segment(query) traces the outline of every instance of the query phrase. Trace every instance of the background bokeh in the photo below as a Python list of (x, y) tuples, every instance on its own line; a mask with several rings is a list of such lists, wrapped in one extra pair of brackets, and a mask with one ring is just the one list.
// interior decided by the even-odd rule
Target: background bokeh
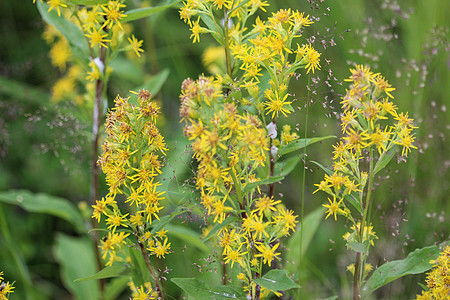
[[(375, 265), (405, 257), (412, 250), (448, 240), (450, 232), (449, 169), (449, 101), (450, 91), (449, 20), (450, 2), (437, 0), (421, 1), (357, 1), (303, 1), (284, 0), (271, 3), (270, 12), (283, 8), (297, 9), (315, 17), (317, 22), (304, 33), (321, 53), (321, 70), (309, 76), (305, 74), (291, 81), (291, 93), (296, 95), (296, 113), (285, 119), (303, 138), (307, 121), (307, 136), (341, 135), (339, 129), (340, 97), (348, 86), (343, 80), (349, 76), (348, 68), (362, 63), (385, 76), (396, 90), (392, 93), (399, 111), (407, 112), (415, 119), (417, 151), (413, 151), (406, 162), (398, 157), (377, 177), (374, 198), (376, 205), (373, 222), (378, 237), (369, 262)], [(88, 102), (82, 106), (68, 102), (51, 103), (49, 90), (62, 74), (50, 64), (48, 55), (49, 47), (41, 37), (45, 25), (32, 1), (1, 0), (0, 5), (0, 190), (23, 189), (36, 193), (46, 193), (68, 199), (77, 205), (89, 201), (89, 167), (91, 122)], [(216, 42), (211, 38), (202, 35), (200, 43), (192, 44), (188, 28), (180, 19), (176, 9), (171, 9), (133, 24), (137, 36), (144, 41), (144, 62), (137, 67), (140, 73), (136, 75), (118, 62), (108, 92), (110, 105), (116, 94), (126, 95), (129, 90), (139, 86), (143, 78), (167, 69), (170, 73), (157, 98), (164, 111), (163, 133), (172, 149), (185, 144), (178, 113), (180, 85), (185, 78), (208, 74), (200, 59), (204, 50)], [(71, 226), (63, 220), (43, 214), (28, 213), (16, 206), (1, 204), (0, 226), (7, 227), (29, 270), (32, 282), (36, 289), (35, 299), (72, 299), (60, 276), (60, 268), (53, 246), (59, 233), (77, 236)], [(304, 299), (316, 299), (338, 295), (345, 299), (351, 295), (351, 278), (345, 267), (355, 259), (350, 251), (346, 251), (342, 236), (348, 230), (342, 220), (336, 223), (331, 219), (322, 221), (306, 253), (300, 280)], [(303, 167), (306, 167), (304, 216), (326, 201), (325, 194), (312, 194), (314, 187), (323, 177), (323, 171), (310, 162), (315, 161), (330, 166), (333, 139), (308, 147), (305, 165), (300, 164), (284, 184), (276, 187), (286, 205), (300, 215)], [(417, 282), (424, 282), (424, 275), (405, 277), (381, 289), (373, 296), (377, 299), (410, 299), (422, 289)], [(173, 254), (168, 263), (175, 277), (197, 276), (197, 268), (192, 261), (201, 265), (204, 258), (188, 246), (186, 250)], [(10, 299), (25, 299), (21, 291), (20, 269), (14, 262), (9, 249), (3, 246), (5, 230), (0, 232), (0, 268), (11, 282), (15, 280), (16, 292)], [(189, 176), (191, 166), (188, 155), (179, 151), (184, 168), (178, 180), (180, 184)], [(190, 224), (193, 229), (200, 230), (195, 216), (184, 216), (177, 221)], [(174, 241), (173, 250), (184, 249), (185, 243)], [(178, 205), (176, 198), (167, 203), (168, 209)], [(173, 179), (166, 186), (174, 186)]]

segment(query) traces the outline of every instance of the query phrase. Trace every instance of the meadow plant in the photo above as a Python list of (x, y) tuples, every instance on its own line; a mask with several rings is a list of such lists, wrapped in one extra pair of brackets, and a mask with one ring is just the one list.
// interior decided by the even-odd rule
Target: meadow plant
[[(320, 69), (320, 54), (309, 43), (299, 44), (303, 29), (313, 23), (308, 15), (289, 9), (281, 9), (266, 20), (261, 20), (257, 13), (260, 9), (263, 13), (270, 4), (266, 1), (195, 1), (187, 0), (180, 11), (180, 16), (190, 27), (193, 43), (200, 42), (200, 34), (210, 33), (221, 46), (208, 49), (203, 59), (211, 69), (220, 72), (214, 77), (200, 76), (198, 80), (186, 79), (182, 85), (180, 113), (185, 124), (185, 134), (192, 142), (193, 155), (199, 163), (196, 175), (196, 187), (200, 191), (203, 207), (216, 225), (213, 229), (214, 233), (218, 232), (220, 247), (225, 263), (233, 267), (238, 265), (241, 271), (237, 276), (248, 296), (255, 300), (268, 295), (270, 291), (280, 296), (276, 289), (267, 289), (258, 281), (264, 272), (264, 265), (276, 269), (280, 254), (280, 239), (289, 235), (296, 228), (297, 218), (293, 211), (287, 209), (275, 195), (275, 182), (282, 180), (289, 172), (283, 172), (277, 161), (290, 144), (291, 152), (302, 148), (305, 143), (287, 124), (280, 133), (277, 128), (277, 119), (294, 111), (291, 96), (288, 92), (289, 81), (298, 69), (305, 69), (307, 73)], [(214, 59), (221, 61), (217, 51), (223, 51), (225, 66), (222, 71), (219, 64), (211, 64)], [(205, 233), (207, 238), (212, 234)]]
[[(105, 219), (108, 233), (102, 238), (100, 247), (107, 266), (111, 266), (116, 262), (128, 263), (132, 262), (135, 268), (139, 268), (136, 252), (140, 253), (144, 260), (152, 281), (150, 285), (150, 278), (134, 278), (131, 287), (135, 295), (132, 299), (166, 298), (157, 272), (150, 259), (151, 255), (161, 259), (171, 252), (166, 229), (154, 227), (154, 221), (158, 220), (162, 206), (160, 202), (164, 197), (164, 191), (159, 190), (160, 183), (155, 178), (160, 174), (163, 164), (162, 160), (167, 150), (164, 140), (155, 124), (159, 113), (160, 108), (151, 100), (151, 94), (146, 90), (140, 90), (138, 94), (138, 105), (131, 104), (128, 98), (116, 97), (114, 108), (108, 112), (105, 126), (107, 137), (102, 146), (102, 154), (99, 158), (98, 162), (106, 176), (109, 192), (102, 200), (96, 200), (92, 217), (98, 220)], [(124, 194), (124, 199), (118, 196)]]
[(374, 185), (375, 175), (387, 165), (401, 147), (401, 155), (406, 157), (412, 148), (416, 148), (413, 144), (414, 140), (413, 131), (414, 127), (413, 119), (409, 118), (407, 113), (398, 113), (396, 105), (390, 100), (394, 97), (390, 94), (394, 89), (382, 75), (371, 72), (369, 67), (358, 65), (354, 69), (350, 69), (352, 75), (346, 81), (352, 82), (341, 103), (344, 111), (341, 117), (341, 128), (344, 136), (333, 148), (333, 170), (328, 170), (324, 180), (317, 184), (318, 190), (323, 191), (330, 195), (328, 203), (323, 205), (327, 210), (326, 218), (333, 216), (336, 221), (338, 215), (342, 216), (350, 222), (352, 231), (345, 234), (344, 238), (348, 248), (356, 252), (355, 264), (350, 265), (348, 269), (353, 275), (353, 298), (358, 300), (361, 296), (361, 286), (373, 267), (366, 262), (370, 247), (374, 245), (374, 241), (378, 238), (371, 223), (374, 200), (372, 196)]

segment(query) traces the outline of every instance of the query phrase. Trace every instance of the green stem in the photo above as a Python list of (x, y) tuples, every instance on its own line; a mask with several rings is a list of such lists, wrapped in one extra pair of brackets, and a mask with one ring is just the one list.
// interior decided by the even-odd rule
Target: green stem
[[(300, 280), (300, 271), (302, 263), (303, 241), (303, 223), (304, 209), (305, 193), (306, 167), (305, 162), (306, 164), (306, 150), (307, 146), (305, 145), (303, 149), (303, 156), (304, 164), (302, 174), (302, 195), (301, 200), (300, 223), (300, 248), (299, 263), (298, 272), (299, 282)], [(310, 94), (308, 89), (307, 99), (306, 106), (305, 123), (304, 136), (305, 140), (307, 137), (309, 108), (309, 100)], [(301, 297), (301, 288), (299, 288), (298, 290), (298, 294), (299, 300)], [(308, 79), (308, 83), (307, 85), (309, 86), (311, 77), (309, 74)]]
[(158, 295), (158, 299), (167, 299), (167, 295), (164, 292), (162, 288), (161, 283), (156, 273), (156, 272), (151, 264), (147, 251), (144, 246), (140, 240), (141, 237), (138, 234), (138, 243), (142, 254), (146, 264), (151, 274), (153, 281), (154, 281), (156, 290)]

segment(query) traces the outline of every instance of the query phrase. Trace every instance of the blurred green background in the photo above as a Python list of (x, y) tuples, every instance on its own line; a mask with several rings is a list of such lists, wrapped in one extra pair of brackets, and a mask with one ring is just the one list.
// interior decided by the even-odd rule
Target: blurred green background
[[(290, 89), (296, 96), (296, 113), (285, 120), (299, 130), (298, 134), (303, 138), (307, 119), (308, 136), (341, 135), (339, 129), (340, 97), (348, 86), (343, 80), (349, 76), (348, 68), (363, 63), (385, 76), (396, 90), (393, 94), (400, 111), (407, 112), (415, 119), (417, 152), (413, 150), (406, 163), (398, 156), (376, 180), (374, 228), (379, 238), (369, 260), (372, 265), (403, 258), (412, 250), (448, 240), (450, 232), (449, 169), (449, 101), (450, 91), (449, 20), (450, 2), (437, 0), (423, 1), (300, 1), (284, 0), (271, 3), (270, 12), (289, 7), (316, 17), (316, 23), (304, 33), (321, 53), (321, 71), (292, 80)], [(50, 63), (48, 56), (49, 47), (41, 37), (44, 24), (33, 1), (1, 0), (0, 6), (0, 190), (23, 189), (36, 193), (46, 193), (68, 199), (75, 204), (89, 201), (89, 173), (91, 119), (87, 112), (71, 103), (50, 104), (50, 88), (61, 75)], [(215, 41), (203, 35), (200, 43), (192, 44), (188, 27), (180, 20), (176, 8), (164, 12), (134, 23), (136, 37), (144, 39), (145, 63), (138, 69), (144, 77), (167, 69), (171, 72), (158, 97), (164, 111), (165, 119), (162, 130), (171, 149), (178, 147), (177, 158), (169, 153), (169, 162), (182, 162), (180, 184), (189, 174), (190, 164), (188, 154), (183, 154), (184, 140), (178, 113), (180, 84), (187, 77), (195, 78), (208, 71), (202, 66), (201, 53)], [(69, 223), (48, 215), (27, 212), (16, 206), (0, 204), (0, 266), (9, 281), (15, 281), (16, 292), (10, 299), (24, 299), (21, 270), (9, 248), (5, 246), (7, 228), (18, 253), (28, 269), (35, 291), (32, 296), (38, 299), (73, 299), (61, 277), (61, 268), (54, 245), (59, 233), (79, 236)], [(345, 223), (331, 219), (322, 221), (307, 251), (300, 278), (302, 299), (326, 298), (335, 295), (345, 299), (351, 296), (351, 278), (345, 267), (355, 259), (350, 251), (346, 251), (342, 236), (347, 231)], [(333, 139), (307, 148), (304, 216), (326, 201), (325, 194), (312, 194), (314, 187), (323, 177), (323, 171), (310, 162), (315, 161), (330, 166)], [(410, 299), (422, 289), (417, 282), (424, 282), (424, 274), (406, 277), (382, 288), (373, 297), (377, 299)], [(190, 246), (182, 253), (185, 243), (175, 240), (169, 264), (173, 277), (198, 276), (197, 267), (183, 259), (183, 255), (202, 260), (203, 256)], [(303, 165), (298, 165), (292, 175), (276, 188), (286, 205), (300, 214)], [(117, 92), (124, 96), (141, 82), (118, 67), (112, 78), (108, 92), (110, 105)], [(190, 221), (191, 227), (199, 232), (199, 221), (192, 216), (185, 216), (176, 222)], [(166, 179), (169, 187), (175, 186), (169, 175)], [(176, 199), (168, 202), (169, 208), (177, 205)], [(309, 106), (306, 119), (306, 102)]]

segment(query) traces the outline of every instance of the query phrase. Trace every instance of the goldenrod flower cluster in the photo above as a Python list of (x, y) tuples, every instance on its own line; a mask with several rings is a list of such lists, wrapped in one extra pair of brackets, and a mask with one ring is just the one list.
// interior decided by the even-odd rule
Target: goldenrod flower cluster
[(429, 262), (434, 265), (429, 273), (428, 273), (426, 281), (428, 290), (426, 291), (422, 291), (422, 295), (417, 295), (417, 300), (425, 300), (450, 299), (450, 246), (447, 246), (440, 254), (440, 256), (435, 260)]
[[(263, 264), (271, 265), (280, 254), (278, 239), (287, 235), (295, 228), (296, 218), (293, 212), (284, 208), (280, 201), (261, 193), (258, 184), (257, 168), (265, 164), (269, 140), (267, 131), (256, 116), (242, 112), (230, 98), (223, 95), (220, 81), (205, 77), (201, 77), (196, 81), (187, 78), (183, 83), (182, 88), (180, 113), (186, 123), (185, 134), (192, 142), (193, 155), (199, 163), (196, 179), (197, 188), (201, 194), (201, 201), (207, 213), (212, 216), (213, 222), (221, 224), (227, 219), (227, 225), (222, 227), (219, 233), (219, 243), (223, 250), (224, 261), (232, 267), (239, 264), (243, 271), (239, 278), (250, 287), (254, 286), (251, 280), (261, 273)], [(229, 218), (233, 218), (230, 223)]]
[[(318, 184), (318, 190), (324, 191), (330, 195), (329, 204), (322, 205), (328, 209), (327, 218), (332, 214), (336, 220), (336, 215), (343, 215), (352, 220), (348, 204), (355, 206), (362, 212), (366, 208), (361, 199), (369, 177), (380, 170), (395, 153), (398, 146), (402, 147), (401, 155), (406, 156), (412, 148), (416, 148), (413, 144), (414, 140), (413, 133), (413, 119), (408, 118), (408, 114), (398, 113), (395, 105), (389, 100), (393, 98), (390, 93), (394, 90), (381, 74), (375, 74), (367, 67), (358, 65), (355, 69), (351, 69), (351, 77), (345, 81), (351, 81), (350, 88), (341, 102), (344, 110), (341, 118), (342, 124), (342, 132), (346, 135), (334, 146), (333, 167), (332, 173), (325, 175), (325, 179)], [(370, 168), (365, 168), (365, 159), (369, 159)]]
[[(191, 37), (194, 43), (200, 40), (200, 33), (210, 33), (222, 46), (227, 56), (228, 74), (227, 83), (239, 86), (248, 90), (252, 105), (262, 112), (274, 119), (281, 114), (285, 116), (293, 110), (291, 103), (288, 98), (287, 87), (295, 71), (301, 68), (306, 68), (308, 73), (320, 68), (320, 53), (315, 50), (311, 44), (294, 44), (294, 39), (301, 36), (300, 32), (306, 27), (313, 23), (309, 17), (302, 13), (283, 8), (264, 21), (257, 17), (252, 27), (248, 30), (246, 23), (259, 9), (266, 11), (265, 7), (269, 6), (268, 2), (259, 0), (249, 1), (209, 1), (187, 0), (180, 11), (181, 18), (190, 26), (192, 33)], [(261, 103), (258, 84), (265, 71), (270, 76), (269, 87), (263, 93), (266, 100)], [(200, 25), (200, 20), (204, 23), (205, 28)], [(190, 20), (196, 16), (198, 20)], [(231, 55), (234, 59), (232, 62)]]
[[(56, 10), (58, 14), (77, 26), (85, 36), (90, 56), (88, 65), (77, 66), (84, 58), (76, 57), (80, 53), (73, 53), (70, 44), (76, 41), (69, 41), (51, 25), (47, 25), (43, 37), (51, 47), (49, 54), (52, 64), (64, 72), (69, 62), (73, 65), (65, 75), (55, 83), (52, 89), (52, 100), (57, 101), (68, 99), (80, 104), (93, 97), (80, 95), (77, 90), (77, 83), (79, 82), (86, 86), (87, 93), (94, 94), (95, 85), (91, 84), (86, 84), (85, 80), (92, 82), (103, 80), (113, 71), (108, 65), (109, 59), (114, 56), (112, 52), (127, 50), (128, 58), (141, 57), (143, 41), (131, 34), (132, 28), (129, 24), (122, 24), (121, 20), (126, 16), (124, 12), (125, 6), (124, 1), (114, 0), (102, 5), (77, 5), (70, 2), (55, 0), (48, 0), (49, 11)], [(84, 39), (76, 43), (83, 43)]]
[(0, 300), (6, 300), (9, 298), (9, 294), (14, 292), (13, 289), (15, 288), (8, 282), (4, 282), (3, 273), (3, 271), (1, 271), (0, 274)]
[[(103, 253), (103, 258), (108, 259), (107, 266), (116, 261), (127, 261), (127, 251), (123, 251), (127, 243), (126, 239), (132, 231), (133, 236), (137, 238), (137, 242), (145, 247), (144, 255), (148, 254), (164, 258), (166, 254), (170, 253), (170, 245), (164, 229), (157, 232), (152, 232), (152, 223), (155, 219), (159, 220), (159, 214), (162, 208), (160, 201), (164, 198), (164, 192), (157, 189), (161, 184), (156, 180), (156, 176), (161, 174), (162, 160), (167, 149), (165, 141), (155, 124), (160, 108), (151, 99), (151, 95), (147, 90), (142, 90), (137, 93), (139, 105), (132, 104), (126, 99), (117, 96), (115, 100), (115, 107), (108, 112), (105, 126), (107, 137), (102, 146), (102, 154), (97, 161), (106, 175), (106, 181), (109, 187), (109, 193), (101, 200), (97, 200), (94, 206), (93, 217), (100, 221), (104, 217), (108, 230), (108, 235), (102, 239), (100, 247)], [(117, 203), (118, 195), (122, 195), (123, 203)]]

